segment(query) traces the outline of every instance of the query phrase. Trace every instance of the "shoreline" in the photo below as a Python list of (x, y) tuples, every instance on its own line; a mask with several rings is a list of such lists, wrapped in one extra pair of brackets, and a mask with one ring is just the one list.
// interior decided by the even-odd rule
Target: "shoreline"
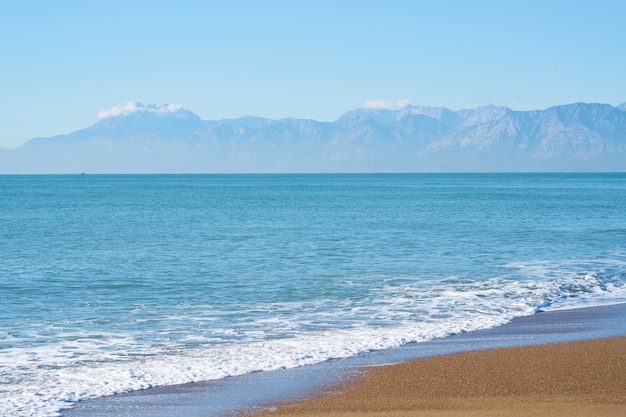
[(409, 362), (419, 359), (475, 351), (484, 351), (493, 349), (623, 337), (626, 333), (626, 303), (549, 311), (518, 318), (505, 325), (491, 329), (459, 334), (426, 342), (414, 343), (398, 348), (371, 352), (351, 358), (334, 360), (298, 368), (267, 372), (261, 372), (211, 381), (174, 386), (160, 387), (108, 397), (102, 397), (80, 402), (73, 408), (62, 410), (62, 417), (171, 417), (181, 415), (192, 417), (223, 416), (257, 413), (279, 404), (284, 404), (309, 399), (357, 380), (364, 374), (372, 370)]
[(253, 415), (255, 417), (339, 417), (351, 415), (452, 417), (457, 416), (488, 416), (503, 415), (515, 417), (534, 415), (567, 416), (622, 416), (626, 414), (626, 337), (485, 350), (420, 359), (410, 362), (373, 368), (335, 393), (323, 395), (310, 400), (280, 405), (274, 410)]

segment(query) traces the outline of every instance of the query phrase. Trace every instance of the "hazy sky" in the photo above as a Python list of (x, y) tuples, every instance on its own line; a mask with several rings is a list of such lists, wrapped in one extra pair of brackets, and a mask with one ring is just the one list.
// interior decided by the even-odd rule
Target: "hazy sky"
[(332, 121), (348, 110), (368, 106), (400, 106), (406, 103), (448, 107), (455, 110), (489, 104), (505, 105), (517, 110), (538, 109), (577, 101), (619, 104), (626, 100), (626, 1), (528, 1), (392, 1), (322, 1), (212, 1), (23, 0), (0, 2), (0, 147), (16, 147), (32, 137), (69, 133), (97, 122), (99, 112), (130, 101), (181, 104), (208, 120), (254, 115), (272, 118), (296, 117)]

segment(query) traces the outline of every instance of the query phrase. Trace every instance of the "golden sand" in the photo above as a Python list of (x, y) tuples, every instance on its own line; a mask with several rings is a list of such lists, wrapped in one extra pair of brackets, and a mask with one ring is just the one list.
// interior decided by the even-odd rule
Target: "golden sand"
[(334, 393), (310, 400), (279, 406), (276, 411), (262, 414), (266, 416), (354, 417), (455, 416), (475, 417), (510, 416), (626, 416), (626, 338), (600, 340), (472, 352), (424, 359), (402, 364), (371, 368), (361, 377), (347, 386), (336, 389)]

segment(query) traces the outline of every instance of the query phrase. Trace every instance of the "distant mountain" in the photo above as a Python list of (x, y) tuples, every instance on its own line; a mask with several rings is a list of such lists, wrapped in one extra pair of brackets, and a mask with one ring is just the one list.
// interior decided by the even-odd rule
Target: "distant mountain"
[(64, 135), (33, 139), (13, 150), (0, 149), (0, 173), (187, 173), (272, 172), (403, 172), (626, 171), (626, 102), (616, 107), (605, 104), (576, 103), (532, 111), (515, 111), (506, 107), (490, 106), (455, 111), (445, 108), (410, 105), (400, 110), (359, 109), (348, 112), (332, 123), (290, 118), (279, 120), (251, 117), (206, 122), (190, 111), (178, 106), (158, 106), (133, 103), (127, 112), (120, 110), (88, 128)]

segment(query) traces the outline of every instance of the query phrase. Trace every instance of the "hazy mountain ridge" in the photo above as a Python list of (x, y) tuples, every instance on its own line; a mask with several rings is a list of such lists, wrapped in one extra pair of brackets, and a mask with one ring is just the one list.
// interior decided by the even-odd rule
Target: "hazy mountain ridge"
[(14, 150), (0, 149), (0, 173), (88, 173), (263, 172), (322, 172), (525, 171), (626, 171), (626, 102), (616, 107), (606, 104), (575, 103), (531, 111), (515, 111), (506, 107), (490, 106), (454, 111), (446, 108), (422, 106), (408, 106), (399, 110), (359, 109), (348, 112), (333, 122), (289, 118), (276, 120), (250, 116), (216, 121), (203, 121), (191, 111), (177, 107), (169, 111), (156, 111), (159, 107), (140, 105), (140, 109), (150, 109), (105, 118), (92, 126), (66, 135), (34, 139)]

